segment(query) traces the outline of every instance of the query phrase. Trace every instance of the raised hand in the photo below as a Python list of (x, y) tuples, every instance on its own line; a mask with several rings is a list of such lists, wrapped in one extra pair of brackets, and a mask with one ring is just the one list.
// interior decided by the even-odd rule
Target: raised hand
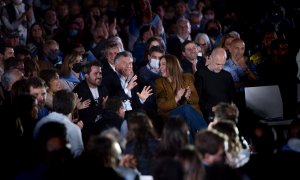
[(108, 96), (106, 96), (102, 98), (102, 105), (104, 108), (105, 103), (107, 102)]
[(92, 100), (88, 99), (84, 101), (82, 101), (82, 98), (78, 98), (78, 101), (76, 105), (77, 109), (84, 109), (89, 107), (91, 102), (91, 101)]
[(151, 87), (149, 86), (144, 86), (143, 91), (142, 89), (141, 93), (137, 92), (137, 94), (142, 101), (145, 101), (149, 96), (153, 94), (152, 91)]
[(191, 92), (190, 86), (187, 86), (185, 89), (185, 94), (184, 95), (187, 100), (190, 98)]
[(133, 89), (137, 84), (136, 79), (137, 81), (137, 75), (134, 75), (130, 80), (126, 88), (129, 90)]
[(117, 34), (117, 27), (116, 29), (117, 25), (117, 21), (115, 17), (114, 20), (114, 22), (110, 24), (109, 29), (109, 34), (112, 36), (116, 36)]

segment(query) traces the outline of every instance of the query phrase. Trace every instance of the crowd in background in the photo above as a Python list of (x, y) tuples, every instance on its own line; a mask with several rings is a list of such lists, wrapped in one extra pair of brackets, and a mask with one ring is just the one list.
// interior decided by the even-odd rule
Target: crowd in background
[[(255, 1), (195, 0), (55, 0), (1, 0), (0, 43), (0, 99), (1, 133), (1, 164), (6, 168), (0, 174), (5, 179), (60, 179), (64, 178), (87, 179), (140, 179), (148, 175), (157, 180), (169, 179), (200, 180), (237, 179), (249, 180), (279, 178), (298, 179), (297, 168), (291, 164), (300, 162), (300, 125), (298, 117), (300, 112), (297, 96), (297, 85), (300, 80), (300, 57), (299, 34), (300, 20), (299, 3), (276, 0)], [(247, 109), (245, 101), (245, 87), (262, 86), (278, 84), (282, 98), (284, 118), (292, 120), (291, 124), (278, 128), (273, 127), (262, 121), (260, 117)]]

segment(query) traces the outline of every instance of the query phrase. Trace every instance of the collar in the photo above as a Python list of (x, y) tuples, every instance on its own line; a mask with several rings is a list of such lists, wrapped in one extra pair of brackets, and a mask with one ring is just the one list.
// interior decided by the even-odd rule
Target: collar
[(182, 43), (186, 40), (191, 40), (191, 36), (190, 35), (185, 39), (184, 39), (181, 37), (177, 35), (176, 34), (177, 37), (180, 41)]

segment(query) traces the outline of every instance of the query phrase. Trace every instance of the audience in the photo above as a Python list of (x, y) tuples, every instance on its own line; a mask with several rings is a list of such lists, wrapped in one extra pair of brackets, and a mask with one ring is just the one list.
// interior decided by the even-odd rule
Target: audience
[[(243, 87), (266, 85), (279, 85), (282, 96), (284, 117), (297, 120), (297, 61), (296, 56), (299, 49), (296, 38), (299, 27), (299, 16), (289, 11), (297, 6), (292, 3), (284, 4), (278, 1), (237, 1), (233, 3), (226, 1), (156, 1), (144, 0), (122, 1), (40, 1), (30, 1), (14, 0), (1, 2), (0, 55), (0, 109), (3, 120), (2, 141), (4, 145), (1, 162), (5, 169), (0, 178), (6, 179), (43, 178), (61, 179), (66, 177), (77, 178), (77, 169), (81, 178), (88, 178), (87, 172), (101, 179), (98, 170), (108, 171), (116, 179), (139, 179), (146, 175), (158, 179), (256, 179), (277, 178), (284, 170), (287, 178), (296, 171), (289, 162), (297, 161), (297, 133), (286, 134), (288, 126), (263, 124), (245, 108)], [(202, 137), (204, 133), (220, 136), (216, 143), (211, 143), (211, 152), (201, 156), (205, 149), (197, 142), (207, 143)], [(114, 162), (108, 165), (103, 161), (94, 162), (101, 153), (106, 158), (117, 146), (116, 140), (120, 143), (122, 151), (110, 156)], [(80, 146), (78, 152), (69, 131), (71, 126)], [(113, 147), (111, 151), (102, 152), (105, 143)], [(114, 141), (99, 140), (98, 133)], [(275, 170), (262, 173), (261, 169), (268, 166)], [(40, 126), (47, 120), (53, 122), (44, 128)], [(212, 166), (207, 169), (208, 162), (220, 162)], [(297, 123), (293, 122), (290, 126), (293, 133)], [(30, 131), (41, 128), (38, 135)], [(197, 174), (192, 170), (197, 163)], [(31, 145), (31, 135), (35, 142)], [(253, 9), (258, 10), (251, 16)], [(181, 124), (175, 119), (181, 119)], [(203, 162), (205, 169), (201, 170)]]

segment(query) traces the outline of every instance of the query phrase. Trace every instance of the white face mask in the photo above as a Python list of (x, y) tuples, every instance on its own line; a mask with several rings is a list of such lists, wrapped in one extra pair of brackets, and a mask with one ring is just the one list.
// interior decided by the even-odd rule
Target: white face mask
[(155, 69), (159, 69), (159, 62), (161, 62), (157, 59), (151, 58), (150, 63), (150, 67)]

